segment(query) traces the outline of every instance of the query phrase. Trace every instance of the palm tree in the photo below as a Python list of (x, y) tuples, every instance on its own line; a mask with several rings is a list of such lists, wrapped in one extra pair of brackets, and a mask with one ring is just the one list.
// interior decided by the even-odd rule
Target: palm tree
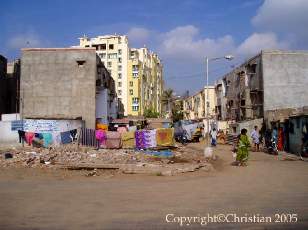
[(170, 87), (169, 89), (165, 90), (162, 95), (162, 103), (165, 105), (167, 105), (169, 116), (171, 115), (172, 108), (171, 108), (173, 96), (173, 91)]

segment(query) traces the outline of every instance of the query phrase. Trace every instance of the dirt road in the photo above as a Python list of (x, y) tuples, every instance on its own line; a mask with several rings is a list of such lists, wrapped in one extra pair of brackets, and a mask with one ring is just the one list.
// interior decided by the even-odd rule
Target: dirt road
[[(248, 167), (235, 167), (230, 165), (232, 158), (229, 146), (219, 146), (215, 149), (218, 159), (214, 164), (215, 172), (196, 172), (169, 177), (137, 175), (120, 175), (110, 172), (101, 176), (88, 178), (83, 176), (83, 172), (62, 172), (49, 170), (29, 169), (12, 170), (8, 169), (0, 169), (0, 229), (180, 229), (238, 229), (242, 228), (259, 229), (308, 229), (308, 163), (300, 161), (282, 161), (279, 157), (267, 155), (263, 153), (252, 153)], [(211, 223), (201, 226), (202, 217), (212, 216), (220, 214), (229, 214), (227, 219), (233, 221), (235, 217), (247, 217), (255, 215), (259, 220), (263, 217), (271, 217), (272, 222), (280, 218), (274, 215), (283, 213), (288, 214), (296, 214), (297, 223)], [(200, 217), (195, 219), (195, 223), (184, 222), (181, 228), (178, 216)], [(189, 144), (196, 151), (203, 151), (204, 144)], [(295, 221), (294, 215), (289, 217), (291, 221)]]

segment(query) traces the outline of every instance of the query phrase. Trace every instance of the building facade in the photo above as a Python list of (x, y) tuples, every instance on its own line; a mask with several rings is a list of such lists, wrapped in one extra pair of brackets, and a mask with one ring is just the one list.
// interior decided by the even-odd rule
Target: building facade
[[(208, 114), (209, 118), (213, 118), (215, 115), (216, 100), (215, 87), (213, 86), (209, 86), (207, 91), (207, 89), (206, 85), (204, 88), (195, 94), (191, 96), (186, 98), (183, 103), (184, 115), (185, 119), (206, 119)], [(208, 91), (209, 97), (209, 110), (207, 114), (207, 107), (206, 102), (207, 97), (207, 93)]]
[(157, 54), (151, 52), (146, 48), (137, 49), (129, 47), (128, 39), (126, 36), (114, 35), (107, 35), (105, 36), (99, 36), (91, 39), (85, 36), (80, 39), (79, 47), (94, 47), (102, 62), (106, 65), (108, 70), (115, 81), (117, 94), (124, 107), (124, 116), (131, 115), (143, 115), (144, 109), (152, 109), (157, 112), (161, 113), (161, 102), (160, 100), (163, 88), (163, 69), (162, 64)]
[(161, 114), (162, 110), (161, 103), (161, 97), (163, 89), (163, 85), (162, 72), (163, 69), (162, 64), (157, 54), (151, 52), (146, 48), (142, 48), (138, 49), (130, 49), (130, 59), (128, 65), (128, 115), (143, 115), (145, 109), (150, 109)]
[(117, 103), (114, 82), (98, 56), (94, 48), (45, 48), (43, 49), (23, 49), (21, 61), (21, 117), (24, 119), (59, 119), (84, 120), (86, 128), (95, 128), (96, 122), (98, 120), (105, 123), (111, 118), (116, 118), (116, 107)]
[(244, 63), (226, 75), (216, 83), (217, 104), (216, 108), (217, 114), (217, 118), (223, 120), (230, 120), (241, 121), (264, 118), (268, 124), (273, 121), (282, 120), (288, 118), (292, 113), (298, 109), (308, 105), (308, 95), (307, 91), (308, 79), (308, 52), (302, 51), (292, 51), (266, 50), (248, 60)]

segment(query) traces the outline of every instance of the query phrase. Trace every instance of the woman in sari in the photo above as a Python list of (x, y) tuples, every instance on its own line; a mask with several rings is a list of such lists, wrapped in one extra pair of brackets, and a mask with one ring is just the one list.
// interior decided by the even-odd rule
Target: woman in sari
[(238, 139), (238, 146), (236, 159), (238, 166), (245, 166), (248, 159), (249, 154), (248, 149), (250, 147), (250, 143), (247, 134), (247, 129), (242, 129)]

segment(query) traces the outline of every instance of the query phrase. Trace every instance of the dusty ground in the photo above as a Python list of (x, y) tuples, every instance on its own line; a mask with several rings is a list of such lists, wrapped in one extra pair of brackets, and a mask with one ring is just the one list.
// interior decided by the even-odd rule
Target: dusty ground
[[(61, 171), (53, 169), (28, 169), (22, 168), (16, 169), (6, 168), (0, 170), (0, 229), (179, 229), (197, 229), (201, 228), (236, 229), (242, 228), (259, 229), (308, 229), (308, 184), (307, 180), (308, 170), (308, 162), (298, 161), (282, 161), (280, 156), (272, 156), (261, 153), (252, 152), (248, 167), (235, 167), (230, 165), (232, 158), (229, 146), (219, 146), (214, 150), (219, 159), (213, 164), (216, 171), (210, 172), (201, 171), (169, 177), (138, 175), (124, 175), (111, 171), (98, 172), (102, 175), (95, 177), (85, 177), (85, 171)], [(208, 215), (234, 213), (238, 216), (247, 215), (271, 216), (274, 222), (276, 213), (297, 214), (298, 222), (294, 223), (274, 224), (248, 223), (210, 223), (204, 227), (197, 223), (180, 227), (178, 223), (166, 223), (166, 214), (173, 214), (177, 216), (206, 216)], [(203, 151), (204, 144), (189, 144), (190, 149), (198, 152)]]

